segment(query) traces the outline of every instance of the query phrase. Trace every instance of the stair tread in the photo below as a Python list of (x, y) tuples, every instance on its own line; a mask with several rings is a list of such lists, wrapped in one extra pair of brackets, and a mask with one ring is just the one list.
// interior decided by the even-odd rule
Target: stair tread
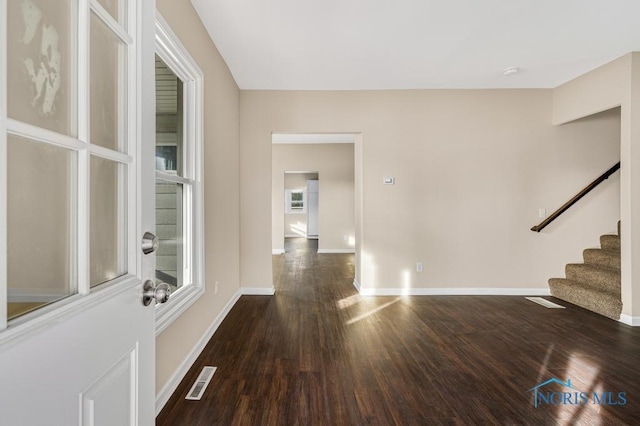
[(565, 272), (566, 278), (552, 278), (548, 280), (551, 295), (612, 319), (619, 319), (622, 311), (621, 290), (621, 241), (620, 236), (621, 222), (617, 221), (617, 234), (607, 234), (599, 236), (600, 248), (590, 248), (583, 250), (584, 263), (570, 263), (565, 266)]
[(619, 250), (603, 248), (586, 248), (588, 249), (584, 249), (584, 251), (595, 252), (601, 252), (604, 254), (616, 257), (620, 257), (621, 253)]

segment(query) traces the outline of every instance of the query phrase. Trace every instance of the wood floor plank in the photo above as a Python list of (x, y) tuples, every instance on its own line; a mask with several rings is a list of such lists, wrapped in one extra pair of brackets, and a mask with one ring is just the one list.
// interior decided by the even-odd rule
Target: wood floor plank
[[(362, 297), (353, 289), (354, 255), (344, 254), (317, 254), (317, 240), (287, 239), (285, 255), (274, 256), (275, 296), (241, 296), (156, 420), (158, 425), (353, 425), (586, 424), (601, 425), (640, 424), (640, 331), (560, 301), (568, 309), (550, 310), (519, 297), (477, 296)], [(533, 405), (533, 394), (527, 390), (552, 377), (571, 383), (583, 392), (626, 392), (627, 405)], [(187, 401), (183, 398), (204, 365), (219, 367), (201, 401)]]

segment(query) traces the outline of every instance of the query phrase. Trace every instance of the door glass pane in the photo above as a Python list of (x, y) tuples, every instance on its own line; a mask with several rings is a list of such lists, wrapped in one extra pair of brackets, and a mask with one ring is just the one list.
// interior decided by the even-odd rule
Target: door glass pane
[(125, 74), (124, 69), (126, 48), (113, 32), (95, 15), (91, 13), (90, 42), (90, 142), (114, 150), (123, 150), (123, 121), (125, 117), (124, 104)]
[(90, 283), (92, 287), (125, 274), (127, 270), (126, 259), (126, 222), (125, 189), (124, 166), (116, 162), (92, 156), (90, 164)]
[(160, 58), (156, 55), (156, 141), (156, 169), (183, 176), (182, 166), (183, 158), (183, 122), (182, 93), (183, 83)]
[(74, 2), (69, 0), (8, 0), (7, 9), (7, 73), (8, 117), (67, 135), (76, 136), (75, 107), (76, 80), (74, 71), (76, 66), (75, 35), (73, 21), (75, 13)]
[(125, 0), (98, 0), (98, 2), (116, 21), (122, 25), (124, 24), (125, 18), (124, 12), (126, 11), (126, 4)]
[(7, 166), (8, 188), (7, 192), (8, 282), (8, 319), (13, 318), (76, 292), (73, 242), (71, 236), (75, 234), (75, 195), (72, 189), (75, 164), (75, 153), (65, 149), (9, 135), (7, 142)]
[(183, 185), (178, 183), (156, 180), (156, 232), (160, 243), (156, 258), (156, 278), (171, 285), (174, 291), (183, 285), (184, 263), (183, 242)]

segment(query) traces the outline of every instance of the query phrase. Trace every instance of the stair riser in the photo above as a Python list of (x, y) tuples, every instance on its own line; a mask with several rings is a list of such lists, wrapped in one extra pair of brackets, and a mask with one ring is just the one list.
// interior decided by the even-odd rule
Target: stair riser
[(615, 250), (620, 251), (620, 237), (616, 235), (602, 235), (600, 238), (600, 244), (602, 249), (604, 249)]
[(620, 253), (617, 251), (607, 250), (593, 249), (588, 249), (583, 252), (584, 263), (589, 264), (601, 266), (617, 270), (618, 272), (621, 268)]
[(566, 278), (575, 282), (584, 283), (608, 293), (613, 294), (620, 294), (620, 290), (621, 286), (620, 281), (620, 275), (613, 273), (593, 273), (582, 268), (578, 265), (567, 265), (566, 270)]
[(593, 290), (589, 290), (584, 288), (576, 289), (572, 287), (574, 286), (563, 284), (559, 279), (557, 283), (550, 280), (549, 284), (552, 296), (553, 296), (597, 313), (604, 316), (615, 320), (619, 320), (622, 309), (622, 304), (619, 298), (612, 297)]

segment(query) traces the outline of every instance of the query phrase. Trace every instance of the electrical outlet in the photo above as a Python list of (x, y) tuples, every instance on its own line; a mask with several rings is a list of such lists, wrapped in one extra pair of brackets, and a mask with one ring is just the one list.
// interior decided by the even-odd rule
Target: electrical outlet
[(541, 219), (545, 219), (546, 217), (546, 209), (544, 208), (539, 208), (538, 211), (538, 218)]
[(214, 290), (214, 294), (217, 294), (219, 289), (219, 282), (217, 281), (215, 281)]
[(423, 272), (423, 262), (417, 262), (416, 265), (416, 272)]

